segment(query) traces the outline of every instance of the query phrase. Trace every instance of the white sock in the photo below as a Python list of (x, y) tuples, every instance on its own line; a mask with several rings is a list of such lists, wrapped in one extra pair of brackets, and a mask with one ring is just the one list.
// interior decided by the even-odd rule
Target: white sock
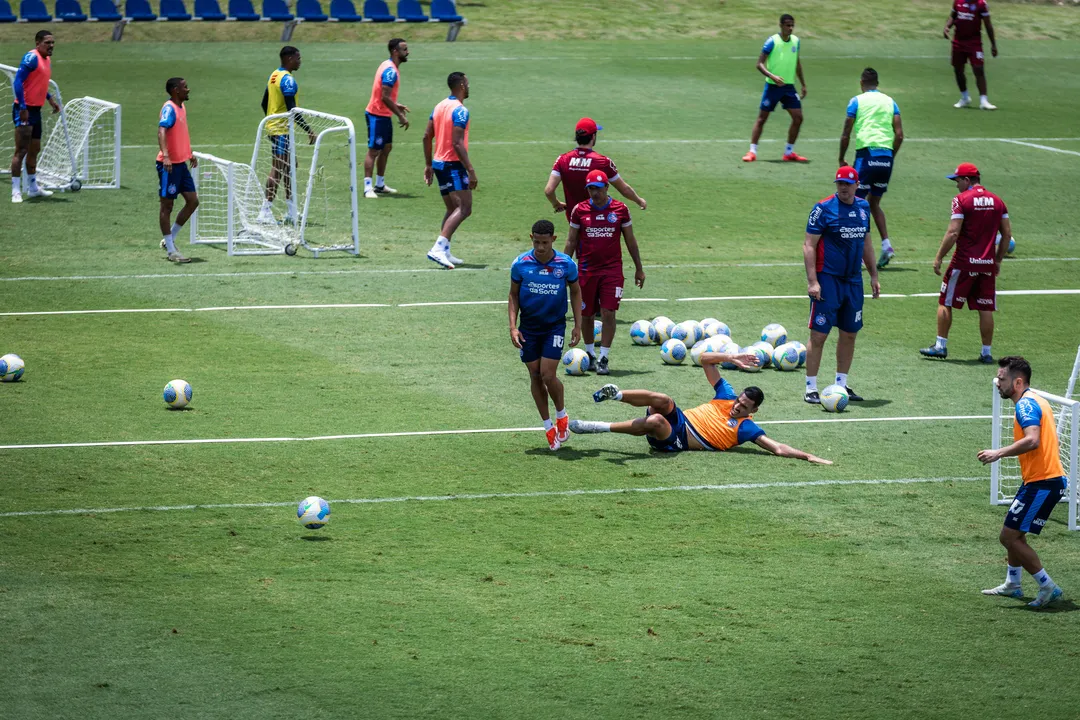
[(817, 391), (817, 376), (806, 376), (806, 389), (808, 392), (813, 391)]
[(170, 236), (174, 241), (182, 227), (179, 223), (174, 223), (172, 226)]
[(595, 343), (585, 343), (584, 346), (585, 351), (590, 355), (595, 355)]
[(601, 346), (599, 352), (599, 357), (602, 358), (608, 357), (609, 352), (611, 348)]
[(1053, 583), (1045, 568), (1032, 575), (1038, 583), (1040, 588), (1043, 588), (1053, 584)]
[(1007, 576), (1006, 583), (1012, 585), (1020, 585), (1022, 576), (1022, 567), (1007, 565)]
[(616, 393), (615, 398), (618, 402), (623, 400), (623, 393), (621, 390)]
[(936, 347), (943, 350), (947, 348), (947, 338), (938, 336), (936, 338)]
[(601, 428), (601, 432), (610, 432), (610, 427), (611, 423), (597, 422), (596, 425)]
[(364, 187), (365, 191), (372, 190), (372, 177), (364, 177)]
[(553, 422), (549, 417), (548, 419), (544, 419), (544, 424), (545, 430), (549, 430), (553, 428), (554, 426)]
[(991, 346), (989, 345), (982, 345), (982, 355), (991, 355)]
[(559, 419), (563, 419), (567, 417), (567, 413), (565, 409), (558, 409), (556, 413), (556, 418)]
[(980, 102), (983, 103), (989, 103), (987, 95), (980, 95)]
[(848, 373), (841, 373), (837, 372), (835, 378), (835, 383), (843, 387), (847, 386)]
[(171, 254), (171, 253), (177, 253), (174, 242), (174, 238), (170, 235), (167, 235), (163, 238), (165, 243), (167, 252)]
[(790, 154), (794, 152), (794, 144), (788, 143), (786, 144), (785, 145), (785, 154)]
[(965, 90), (961, 93), (963, 101), (970, 101), (970, 96), (969, 92)]
[(38, 189), (37, 178), (36, 173), (27, 173), (27, 180), (28, 178), (27, 187), (28, 189), (33, 191)]
[(271, 200), (266, 200), (265, 198), (262, 207), (262, 211), (267, 211), (271, 210), (272, 206)]
[(380, 175), (376, 176), (375, 186), (379, 188), (383, 187), (385, 183), (384, 176)]
[(21, 176), (12, 176), (12, 191), (13, 193), (17, 192), (21, 192)]
[(450, 239), (440, 235), (437, 240), (436, 244), (442, 252), (448, 252), (450, 248), (451, 241)]
[(886, 237), (881, 240), (881, 246), (883, 251), (891, 251), (892, 247), (889, 238)]
[(757, 154), (758, 148), (758, 144), (756, 143), (751, 143), (750, 146), (750, 152), (756, 154)]

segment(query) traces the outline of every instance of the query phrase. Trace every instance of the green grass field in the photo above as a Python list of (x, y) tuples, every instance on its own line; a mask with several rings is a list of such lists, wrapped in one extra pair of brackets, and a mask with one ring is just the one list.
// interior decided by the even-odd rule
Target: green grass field
[[(397, 136), (387, 178), (402, 194), (360, 203), (361, 256), (231, 258), (220, 248), (180, 246), (198, 262), (171, 266), (158, 247), (153, 156), (164, 79), (178, 73), (188, 78), (193, 146), (233, 160), (250, 157), (265, 76), (276, 66), (277, 42), (67, 42), (59, 35), (53, 74), (66, 96), (96, 95), (123, 104), (123, 189), (63, 195), (0, 209), (0, 353), (17, 352), (28, 362), (23, 381), (0, 386), (0, 649), (5, 658), (0, 715), (14, 717), (565, 717), (977, 717), (1003, 712), (1074, 718), (1080, 695), (1066, 679), (1078, 668), (1080, 539), (1066, 530), (1063, 505), (1034, 544), (1068, 599), (1046, 613), (977, 593), (1001, 581), (1005, 555), (995, 541), (1005, 509), (989, 505), (988, 472), (974, 457), (990, 440), (991, 369), (979, 364), (976, 317), (958, 311), (946, 363), (923, 360), (916, 351), (934, 338), (938, 283), (930, 267), (956, 188), (942, 177), (963, 160), (978, 163), (986, 185), (1007, 200), (1018, 246), (1002, 273), (994, 355), (1023, 353), (1035, 367), (1034, 386), (1063, 393), (1080, 337), (1080, 295), (1031, 292), (1080, 289), (1073, 188), (1080, 184), (1075, 9), (1000, 3), (1001, 56), (987, 63), (994, 113), (957, 110), (946, 41), (916, 35), (945, 21), (938, 4), (910, 3), (879, 20), (903, 39), (851, 38), (847, 5), (817, 2), (797, 7), (809, 91), (799, 148), (809, 165), (778, 164), (787, 119), (776, 115), (766, 127), (760, 163), (741, 164), (762, 85), (752, 65), (777, 13), (728, 2), (739, 35), (685, 40), (661, 22), (654, 37), (608, 15), (609, 40), (414, 41), (401, 95), (417, 124)], [(589, 114), (605, 126), (600, 145), (650, 205), (632, 215), (648, 273), (644, 290), (628, 289), (612, 356), (613, 382), (667, 392), (686, 407), (710, 397), (699, 368), (662, 366), (657, 349), (632, 347), (626, 330), (639, 317), (721, 318), (745, 344), (772, 321), (804, 341), (807, 306), (800, 248), (809, 207), (829, 192), (844, 109), (868, 64), (901, 107), (907, 136), (885, 204), (898, 257), (882, 275), (884, 298), (868, 303), (850, 382), (868, 400), (835, 417), (802, 403), (802, 373), (732, 374), (734, 385), (759, 384), (768, 397), (757, 417), (772, 437), (836, 461), (830, 468), (772, 458), (752, 447), (721, 454), (651, 455), (643, 439), (579, 436), (557, 453), (548, 452), (506, 324), (507, 271), (537, 217), (552, 217), (541, 190), (578, 117)], [(425, 260), (443, 211), (436, 191), (422, 184), (421, 120), (444, 95), (445, 75), (460, 68), (471, 76), (472, 154), (480, 179), (473, 213), (454, 240), (467, 266), (448, 273)], [(379, 43), (306, 43), (302, 26), (301, 104), (362, 122), (371, 76), (386, 48)], [(600, 379), (565, 378), (572, 417), (629, 419), (632, 408), (591, 403)], [(314, 493), (332, 501), (332, 524), (313, 533), (294, 522), (295, 502)], [(193, 383), (191, 410), (168, 412), (159, 391), (174, 376)], [(4, 63), (16, 62), (32, 29), (22, 25), (17, 43), (4, 33)], [(380, 304), (367, 308), (247, 309), (256, 305)], [(726, 28), (724, 17), (688, 3), (684, 12)], [(461, 39), (482, 38), (495, 22), (470, 22)], [(511, 3), (507, 16), (539, 12), (535, 3)], [(1017, 670), (1057, 683), (1016, 682)], [(24, 312), (150, 310), (48, 315)], [(105, 442), (95, 447), (10, 447)], [(829, 344), (821, 377), (835, 368)]]

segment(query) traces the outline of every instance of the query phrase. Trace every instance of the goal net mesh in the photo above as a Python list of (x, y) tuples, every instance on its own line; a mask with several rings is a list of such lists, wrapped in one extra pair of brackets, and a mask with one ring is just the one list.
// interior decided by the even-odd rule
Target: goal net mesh
[(259, 216), (265, 197), (265, 189), (250, 165), (223, 159), (213, 155), (195, 152), (199, 165), (193, 173), (200, 202), (199, 208), (190, 221), (191, 244), (227, 244), (229, 255), (281, 253), (295, 240), (293, 228), (273, 222), (261, 222)]
[(120, 105), (91, 97), (79, 97), (64, 105), (61, 122), (53, 124), (38, 160), (38, 173), (41, 183), (47, 187), (69, 187), (75, 178), (83, 189), (118, 189), (120, 185)]

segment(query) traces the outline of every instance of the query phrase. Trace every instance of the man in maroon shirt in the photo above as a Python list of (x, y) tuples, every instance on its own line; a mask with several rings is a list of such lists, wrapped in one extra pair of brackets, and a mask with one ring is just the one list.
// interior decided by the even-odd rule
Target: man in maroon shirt
[[(585, 187), (586, 177), (592, 170), (600, 170), (604, 172), (609, 182), (626, 198), (644, 210), (647, 204), (620, 176), (614, 162), (609, 158), (594, 150), (597, 134), (603, 128), (589, 118), (581, 118), (575, 127), (576, 148), (559, 156), (554, 164), (544, 193), (556, 212), (565, 212), (569, 221), (571, 212), (576, 205), (590, 198)], [(558, 201), (556, 190), (561, 182), (564, 186), (565, 202)]]
[(952, 41), (952, 62), (957, 83), (961, 93), (961, 99), (953, 106), (957, 108), (968, 107), (971, 103), (965, 75), (965, 64), (970, 60), (980, 96), (980, 108), (986, 110), (997, 109), (988, 101), (986, 80), (984, 72), (984, 57), (981, 35), (981, 26), (984, 22), (991, 45), (991, 53), (995, 58), (998, 54), (994, 32), (986, 0), (952, 0), (952, 10), (943, 32), (945, 38), (948, 39), (952, 28), (956, 28)]
[(960, 192), (953, 198), (951, 220), (933, 264), (934, 273), (940, 275), (944, 256), (955, 245), (955, 249), (941, 286), (937, 316), (938, 336), (935, 345), (919, 350), (926, 357), (947, 358), (947, 335), (951, 326), (953, 308), (961, 309), (966, 302), (970, 310), (978, 310), (982, 343), (980, 362), (991, 365), (994, 361), (991, 351), (996, 305), (995, 280), (1008, 243), (994, 244), (999, 231), (1002, 237), (1011, 237), (1011, 225), (1004, 201), (981, 186), (979, 169), (971, 163), (962, 163), (947, 178), (955, 181)]
[[(616, 331), (616, 313), (622, 296), (624, 281), (620, 238), (624, 240), (635, 266), (635, 286), (643, 287), (645, 275), (629, 213), (625, 204), (608, 196), (608, 178), (603, 170), (593, 170), (587, 174), (585, 186), (590, 198), (572, 207), (570, 219), (570, 230), (564, 253), (573, 258), (577, 253), (582, 300), (582, 325), (585, 348), (590, 357), (589, 368), (596, 367), (598, 375), (609, 375), (608, 356)], [(595, 356), (594, 318), (599, 307), (602, 322), (601, 345), (598, 362)]]

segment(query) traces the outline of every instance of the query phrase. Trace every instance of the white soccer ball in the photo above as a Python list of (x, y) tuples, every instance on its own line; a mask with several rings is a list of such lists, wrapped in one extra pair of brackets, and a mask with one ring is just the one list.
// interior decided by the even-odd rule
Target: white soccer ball
[(670, 334), (670, 338), (680, 340), (688, 347), (693, 345), (699, 340), (703, 338), (699, 336), (700, 329), (695, 321), (685, 321), (675, 325)]
[(0, 381), (5, 382), (14, 382), (19, 380), (24, 372), (25, 364), (21, 357), (13, 353), (9, 353), (0, 357)]
[(749, 363), (744, 367), (740, 369), (746, 372), (758, 372), (765, 366), (766, 360), (766, 352), (761, 348), (753, 345), (739, 349), (739, 353), (753, 353), (757, 355), (757, 359), (756, 363)]
[(711, 352), (708, 340), (700, 340), (691, 347), (689, 353), (693, 365), (700, 367), (701, 365), (701, 355), (705, 352)]
[(839, 385), (834, 384), (827, 387), (819, 393), (821, 405), (827, 412), (836, 413), (842, 412), (847, 407), (849, 400), (849, 395), (845, 388)]
[[(1011, 256), (1015, 252), (1016, 243), (1015, 236), (1011, 236), (1009, 242), (1007, 250), (1007, 255)], [(995, 250), (999, 246), (1002, 236), (999, 231), (996, 236), (995, 243)]]
[(572, 348), (564, 354), (561, 361), (567, 375), (580, 376), (585, 375), (590, 368), (590, 362), (588, 354), (583, 350), (579, 348)]
[(631, 325), (630, 332), (630, 337), (633, 344), (641, 346), (651, 345), (653, 341), (652, 338), (654, 333), (650, 322), (646, 320), (638, 320)]
[(674, 329), (675, 325), (671, 320), (662, 316), (653, 321), (652, 326), (654, 330), (655, 336), (654, 342), (661, 344), (671, 338), (671, 334)]
[(705, 330), (707, 337), (716, 337), (722, 335), (730, 338), (731, 332), (729, 328), (725, 323), (718, 321), (706, 325)]
[(702, 326), (703, 330), (709, 325), (715, 324), (719, 324), (719, 320), (715, 318), (711, 317), (706, 317), (698, 323)]
[(765, 341), (758, 341), (751, 344), (751, 348), (759, 348), (764, 352), (765, 356), (763, 367), (767, 367), (771, 366), (773, 351), (774, 353), (774, 346)]
[(191, 385), (186, 381), (182, 379), (176, 379), (169, 382), (165, 387), (163, 393), (163, 398), (170, 407), (176, 409), (180, 409), (186, 407), (192, 399), (193, 393)]
[(682, 363), (685, 359), (687, 355), (687, 349), (685, 344), (680, 340), (674, 338), (670, 338), (661, 345), (661, 356), (664, 363), (671, 365), (677, 365)]
[(297, 509), (297, 519), (304, 528), (312, 530), (319, 529), (325, 526), (328, 522), (331, 511), (328, 502), (319, 496), (310, 496), (300, 502)]
[(798, 367), (800, 354), (798, 348), (792, 343), (785, 343), (775, 348), (772, 355), (772, 366), (781, 371), (790, 371), (794, 370)]
[(595, 319), (593, 324), (594, 336), (598, 341), (602, 333), (602, 321), (598, 319)]
[(787, 331), (782, 325), (775, 323), (771, 323), (763, 328), (760, 337), (761, 340), (767, 342), (774, 347), (783, 344), (787, 341)]
[(801, 367), (805, 364), (807, 351), (806, 346), (800, 342), (796, 340), (797, 341), (791, 341), (789, 344), (793, 345), (798, 350), (799, 354), (798, 367)]

